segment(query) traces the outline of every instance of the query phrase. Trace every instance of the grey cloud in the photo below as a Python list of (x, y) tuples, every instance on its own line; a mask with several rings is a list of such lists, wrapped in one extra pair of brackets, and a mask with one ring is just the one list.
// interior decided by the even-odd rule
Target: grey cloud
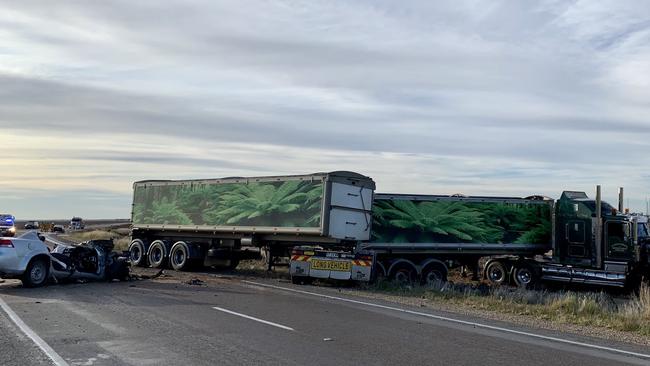
[[(170, 144), (207, 149), (231, 143), (249, 147), (268, 146), (305, 151), (312, 149), (330, 153), (378, 154), (373, 161), (381, 165), (381, 153), (397, 153), (405, 161), (427, 155), (431, 160), (413, 168), (420, 176), (445, 168), (430, 184), (448, 185), (500, 179), (527, 185), (544, 179), (580, 182), (624, 171), (640, 187), (647, 181), (637, 167), (647, 165), (649, 92), (641, 87), (636, 98), (629, 98), (613, 70), (650, 49), (640, 41), (625, 47), (617, 47), (647, 30), (643, 4), (624, 6), (552, 1), (535, 4), (508, 1), (447, 3), (420, 1), (406, 3), (329, 1), (325, 2), (175, 2), (162, 4), (156, 1), (72, 2), (49, 3), (25, 1), (2, 5), (20, 15), (14, 19), (0, 16), (0, 28), (9, 34), (0, 51), (14, 61), (0, 60), (0, 128), (27, 134), (83, 139), (99, 135), (139, 137), (143, 146), (163, 136)], [(235, 159), (237, 152), (218, 156), (118, 147), (116, 141), (106, 141), (106, 145), (84, 154), (70, 146), (69, 159), (91, 160), (102, 166), (121, 164), (136, 165), (218, 167), (225, 171), (270, 171), (277, 156), (268, 156), (270, 149), (257, 151), (255, 157)], [(470, 161), (499, 162), (500, 168), (473, 166)], [(327, 159), (314, 153), (314, 166)], [(37, 154), (50, 154), (44, 146)], [(608, 20), (607, 13), (621, 14)], [(341, 162), (354, 165), (354, 158)]]

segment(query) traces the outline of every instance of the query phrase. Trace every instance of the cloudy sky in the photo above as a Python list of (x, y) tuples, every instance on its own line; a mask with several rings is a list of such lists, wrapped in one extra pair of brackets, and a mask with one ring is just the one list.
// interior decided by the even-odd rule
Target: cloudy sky
[(633, 210), (645, 209), (646, 195), (650, 195), (650, 6), (644, 1), (253, 1), (14, 1), (0, 4), (0, 209), (22, 218), (56, 218), (77, 215), (95, 218), (129, 217), (132, 181), (144, 179), (170, 179), (305, 173), (334, 170), (352, 170), (374, 177), (381, 192), (520, 195), (541, 194), (556, 197), (565, 189), (593, 191), (595, 184), (602, 184), (606, 199), (615, 201), (617, 186), (624, 185)]

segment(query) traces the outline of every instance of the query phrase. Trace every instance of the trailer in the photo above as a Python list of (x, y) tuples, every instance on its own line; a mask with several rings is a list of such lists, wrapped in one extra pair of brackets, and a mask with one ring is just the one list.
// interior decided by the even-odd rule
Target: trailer
[[(372, 207), (373, 217), (371, 240), (358, 243), (353, 252), (318, 250), (310, 250), (306, 247), (296, 248), (292, 256), (291, 271), (292, 276), (306, 276), (320, 278), (370, 280), (372, 276), (367, 271), (361, 271), (355, 263), (365, 263), (371, 258), (374, 276), (391, 278), (404, 282), (420, 281), (426, 284), (446, 280), (450, 268), (465, 266), (478, 274), (478, 263), (481, 258), (499, 256), (530, 257), (548, 252), (552, 246), (552, 222), (554, 202), (549, 198), (537, 196), (525, 198), (501, 197), (387, 194), (375, 194)], [(320, 270), (314, 272), (312, 263), (316, 261), (331, 261), (332, 270), (327, 273)]]
[[(371, 241), (360, 242), (350, 251), (318, 249), (302, 246), (295, 249), (290, 264), (293, 283), (302, 283), (308, 278), (329, 278), (368, 281), (378, 277), (387, 277), (398, 281), (430, 284), (447, 280), (449, 269), (457, 267), (468, 267), (477, 275), (496, 285), (510, 283), (523, 287), (533, 286), (541, 281), (549, 281), (622, 287), (638, 285), (641, 280), (650, 276), (650, 238), (648, 234), (647, 220), (622, 214), (623, 190), (619, 191), (619, 210), (601, 200), (600, 186), (594, 201), (583, 192), (565, 191), (557, 201), (541, 196), (531, 196), (526, 198), (404, 195), (376, 194), (373, 203), (373, 223)], [(369, 260), (371, 264), (370, 274), (353, 265), (360, 260)], [(311, 263), (315, 260), (319, 262), (319, 268), (328, 267), (330, 271), (312, 270)], [(333, 262), (326, 267), (321, 261)]]
[(236, 267), (240, 260), (257, 257), (263, 248), (269, 259), (269, 267), (277, 256), (288, 255), (291, 247), (305, 243), (326, 245), (331, 248), (339, 246), (347, 247), (370, 239), (371, 208), (375, 182), (370, 178), (353, 172), (338, 171), (305, 175), (193, 180), (155, 180), (135, 182), (132, 212), (132, 241), (129, 247), (131, 265), (149, 265), (156, 268), (168, 266), (181, 271), (195, 265)]

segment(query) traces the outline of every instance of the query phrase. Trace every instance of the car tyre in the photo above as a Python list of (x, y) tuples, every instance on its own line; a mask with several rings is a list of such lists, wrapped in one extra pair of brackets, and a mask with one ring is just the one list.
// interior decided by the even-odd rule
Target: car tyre
[(23, 286), (31, 288), (44, 286), (48, 280), (49, 276), (49, 263), (46, 259), (42, 258), (36, 258), (31, 260), (26, 269), (23, 275), (22, 280)]

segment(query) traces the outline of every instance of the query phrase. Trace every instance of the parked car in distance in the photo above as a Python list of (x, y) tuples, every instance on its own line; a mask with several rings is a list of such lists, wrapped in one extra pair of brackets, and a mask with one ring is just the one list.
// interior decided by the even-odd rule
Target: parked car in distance
[(24, 225), (24, 229), (29, 230), (34, 230), (39, 229), (40, 226), (38, 221), (29, 221)]
[(54, 225), (51, 230), (51, 232), (58, 233), (64, 233), (65, 231), (64, 226), (62, 225)]
[(0, 214), (0, 237), (14, 237), (16, 233), (15, 221), (15, 217), (10, 214)]

